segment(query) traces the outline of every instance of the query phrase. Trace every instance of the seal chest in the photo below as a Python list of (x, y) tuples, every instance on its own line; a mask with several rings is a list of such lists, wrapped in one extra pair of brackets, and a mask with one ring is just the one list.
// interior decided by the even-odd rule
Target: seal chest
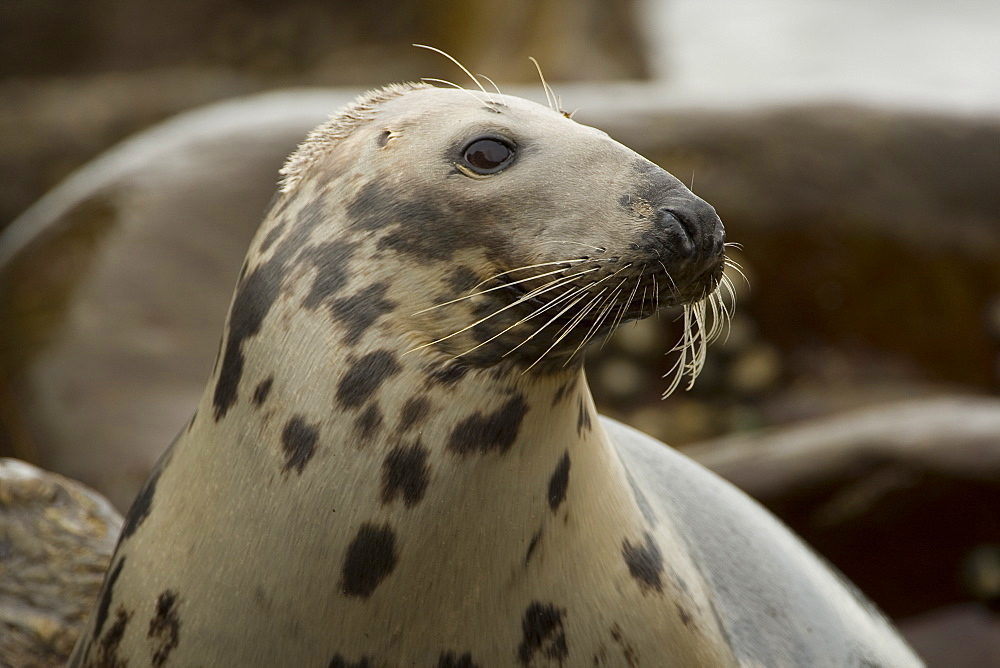
[(915, 665), (917, 661), (884, 621), (754, 502), (651, 439), (597, 415), (580, 365), (585, 344), (623, 322), (652, 315), (662, 305), (684, 305), (695, 333), (705, 335), (705, 309), (716, 307), (724, 259), (724, 232), (716, 212), (669, 174), (598, 131), (578, 124), (555, 110), (507, 96), (403, 84), (370, 93), (312, 132), (285, 166), (283, 184), (247, 255), (236, 287), (217, 361), (196, 413), (163, 458), (131, 509), (99, 600), (71, 665), (543, 666), (548, 665)]

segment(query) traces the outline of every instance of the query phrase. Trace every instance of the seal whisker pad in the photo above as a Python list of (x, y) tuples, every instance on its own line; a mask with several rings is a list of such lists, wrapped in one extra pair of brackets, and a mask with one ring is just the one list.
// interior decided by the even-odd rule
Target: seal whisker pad
[(226, 319), (218, 358), (193, 419), (168, 451), (129, 514), (94, 614), (71, 659), (71, 666), (543, 666), (920, 665), (885, 620), (780, 523), (741, 492), (660, 442), (597, 413), (581, 363), (588, 346), (625, 323), (654, 315), (661, 306), (680, 309), (683, 329), (668, 391), (702, 370), (708, 342), (725, 331), (736, 292), (723, 227), (714, 209), (664, 170), (607, 136), (547, 106), (500, 93), (415, 83), (391, 86), (363, 95), (310, 133), (282, 168), (280, 189), (248, 253)]

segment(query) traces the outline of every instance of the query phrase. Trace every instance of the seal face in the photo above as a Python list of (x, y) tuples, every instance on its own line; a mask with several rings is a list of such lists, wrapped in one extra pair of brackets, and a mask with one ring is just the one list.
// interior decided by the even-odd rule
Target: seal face
[[(579, 361), (588, 340), (667, 304), (684, 305), (696, 332), (705, 333), (705, 308), (716, 308), (724, 260), (724, 231), (714, 210), (667, 173), (600, 132), (524, 99), (404, 84), (371, 93), (312, 132), (285, 166), (283, 183), (240, 272), (215, 368), (195, 415), (158, 466), (130, 513), (88, 631), (78, 645), (71, 665), (522, 665), (858, 665), (914, 665), (916, 660), (889, 627), (762, 509), (723, 482), (653, 440), (597, 415)], [(681, 368), (696, 372), (700, 354)]]

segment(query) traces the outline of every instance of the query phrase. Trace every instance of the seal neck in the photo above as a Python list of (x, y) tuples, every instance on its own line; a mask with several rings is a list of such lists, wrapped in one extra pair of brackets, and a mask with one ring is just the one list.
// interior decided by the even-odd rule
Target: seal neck
[[(404, 362), (398, 383), (390, 383), (380, 398), (385, 423), (379, 435), (357, 453), (368, 472), (380, 471), (379, 508), (370, 510), (386, 515), (428, 544), (448, 544), (456, 556), (453, 572), (470, 568), (478, 572), (506, 573), (512, 568), (523, 569), (522, 577), (538, 576), (548, 560), (565, 558), (566, 554), (595, 554), (590, 542), (609, 540), (627, 528), (641, 533), (642, 517), (622, 465), (601, 426), (582, 367), (544, 375), (521, 374), (517, 371), (469, 370), (455, 380), (459, 370), (444, 366), (430, 374), (418, 363)], [(446, 379), (434, 385), (428, 388), (428, 378)], [(609, 545), (608, 551), (620, 551), (620, 545)], [(412, 395), (414, 386), (427, 390)]]

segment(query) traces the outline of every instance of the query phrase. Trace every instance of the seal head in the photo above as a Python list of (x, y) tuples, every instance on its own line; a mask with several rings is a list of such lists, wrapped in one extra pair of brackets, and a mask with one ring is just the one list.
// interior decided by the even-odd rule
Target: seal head
[(723, 271), (725, 231), (713, 207), (689, 191), (672, 175), (595, 129), (578, 124), (561, 113), (518, 98), (488, 96), (467, 91), (416, 86), (388, 89), (372, 122), (354, 121), (366, 111), (347, 113), (353, 126), (345, 128), (344, 115), (314, 132), (285, 168), (284, 198), (303, 190), (315, 191), (324, 213), (323, 235), (349, 245), (372, 241), (371, 257), (402, 273), (392, 291), (416, 313), (410, 324), (417, 342), (478, 367), (507, 362), (528, 367), (539, 360), (560, 366), (579, 353), (584, 342), (622, 322), (651, 315), (659, 306), (696, 301), (713, 292)]

